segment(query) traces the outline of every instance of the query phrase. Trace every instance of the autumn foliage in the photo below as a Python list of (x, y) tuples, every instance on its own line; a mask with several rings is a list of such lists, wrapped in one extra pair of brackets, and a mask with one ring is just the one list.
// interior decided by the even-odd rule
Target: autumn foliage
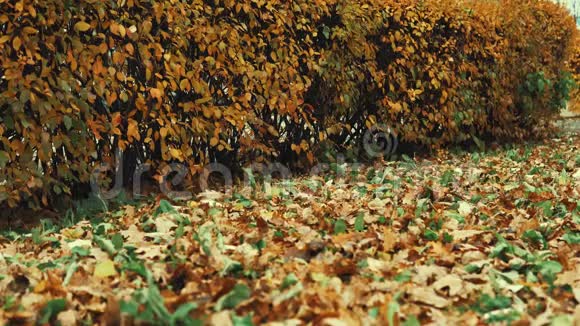
[[(123, 167), (129, 172), (141, 163), (149, 163), (154, 174), (173, 162), (185, 163), (193, 177), (209, 162), (242, 165), (251, 161), (280, 160), (304, 165), (314, 163), (318, 144), (329, 141), (344, 146), (356, 145), (369, 124), (384, 123), (394, 128), (402, 142), (433, 146), (490, 138), (523, 139), (538, 131), (542, 120), (561, 109), (569, 81), (563, 70), (577, 31), (573, 20), (565, 9), (549, 1), (505, 0), (497, 2), (444, 0), (440, 1), (269, 0), (157, 1), (121, 0), (113, 1), (11, 0), (0, 2), (0, 202), (13, 206), (24, 200), (33, 206), (48, 205), (52, 197), (71, 193), (76, 185), (88, 183), (93, 168), (103, 163), (114, 165), (116, 149), (123, 150)], [(124, 181), (130, 184), (131, 172)]]
[(570, 71), (571, 69), (577, 87), (573, 91), (571, 96), (571, 100), (569, 103), (569, 109), (573, 112), (580, 113), (580, 86), (580, 69), (580, 37), (577, 37), (575, 45), (573, 49), (573, 54), (569, 62), (570, 66)]

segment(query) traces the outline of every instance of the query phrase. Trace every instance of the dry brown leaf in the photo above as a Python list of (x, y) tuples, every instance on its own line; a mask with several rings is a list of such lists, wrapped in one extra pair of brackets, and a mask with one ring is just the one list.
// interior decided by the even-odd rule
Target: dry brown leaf
[(407, 291), (410, 296), (411, 300), (416, 302), (426, 304), (438, 308), (444, 308), (450, 305), (451, 303), (449, 300), (442, 297), (437, 294), (432, 288), (420, 287), (413, 287)]
[(389, 252), (393, 250), (397, 243), (397, 235), (391, 228), (387, 227), (383, 227), (383, 251), (388, 252)]

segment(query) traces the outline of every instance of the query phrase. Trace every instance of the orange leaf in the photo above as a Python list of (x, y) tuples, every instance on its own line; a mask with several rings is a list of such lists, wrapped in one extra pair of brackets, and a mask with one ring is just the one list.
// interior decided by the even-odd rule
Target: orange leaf
[(125, 48), (130, 55), (133, 55), (134, 53), (134, 48), (132, 44), (130, 43), (129, 43), (125, 45)]

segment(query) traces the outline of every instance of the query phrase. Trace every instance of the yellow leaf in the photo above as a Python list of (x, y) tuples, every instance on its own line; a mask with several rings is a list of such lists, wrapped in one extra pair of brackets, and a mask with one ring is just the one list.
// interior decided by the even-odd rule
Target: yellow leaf
[(34, 293), (42, 293), (46, 290), (47, 286), (47, 281), (45, 280), (41, 280), (43, 281), (38, 282), (34, 288), (34, 290), (33, 288)]
[(12, 44), (14, 49), (17, 51), (18, 51), (22, 44), (22, 42), (20, 38), (19, 37), (15, 37), (13, 40)]
[(26, 34), (34, 34), (38, 33), (38, 30), (32, 27), (28, 26), (27, 26), (23, 28), (23, 32)]
[(188, 91), (192, 88), (191, 87), (190, 83), (188, 79), (182, 79), (180, 82), (180, 89), (186, 91)]
[(127, 135), (129, 139), (134, 138), (137, 140), (140, 140), (140, 135), (137, 121), (130, 119), (128, 122)]
[(111, 276), (116, 276), (117, 272), (115, 268), (114, 262), (108, 259), (101, 262), (96, 265), (94, 271), (94, 275), (95, 277), (104, 278)]
[(36, 17), (37, 15), (37, 13), (33, 5), (30, 5), (28, 8), (29, 12), (32, 17)]
[(150, 93), (152, 97), (157, 99), (161, 102), (162, 102), (162, 98), (163, 94), (162, 90), (155, 88), (151, 88), (150, 91)]
[(160, 131), (159, 131), (162, 138), (166, 138), (168, 131), (168, 129), (164, 127), (160, 128)]
[(291, 147), (292, 151), (297, 152), (295, 153), (299, 154), (301, 150), (301, 147), (295, 144), (291, 144)]
[(80, 21), (76, 23), (74, 27), (75, 30), (80, 32), (84, 32), (90, 29), (91, 25), (83, 21)]
[(440, 87), (440, 82), (435, 78), (434, 77), (431, 81), (431, 83), (434, 87), (435, 89), (439, 89)]
[(126, 34), (126, 30), (124, 26), (120, 25), (119, 26), (119, 35), (124, 38)]
[(278, 131), (273, 126), (269, 126), (268, 129), (268, 131), (270, 134), (275, 136), (278, 137), (279, 135)]
[(440, 104), (442, 104), (447, 100), (448, 94), (445, 90), (442, 90), (442, 94), (440, 100)]
[(302, 140), (300, 144), (300, 148), (305, 151), (307, 151), (309, 149), (309, 145), (308, 144), (306, 141)]
[(183, 160), (182, 156), (182, 152), (178, 149), (174, 148), (170, 148), (170, 155), (174, 158), (180, 160), (180, 161)]
[(0, 38), (0, 44), (6, 43), (6, 42), (10, 40), (10, 36), (9, 35), (5, 35), (1, 37)]
[(208, 102), (212, 100), (212, 97), (204, 97), (206, 98), (202, 98), (195, 100), (196, 105), (197, 104), (203, 104)]
[(216, 137), (213, 137), (212, 139), (211, 137), (210, 144), (213, 148), (214, 147), (219, 143), (219, 141)]
[(67, 228), (69, 229), (64, 229), (62, 232), (63, 235), (69, 239), (78, 239), (83, 236), (84, 231), (82, 229), (76, 228)]

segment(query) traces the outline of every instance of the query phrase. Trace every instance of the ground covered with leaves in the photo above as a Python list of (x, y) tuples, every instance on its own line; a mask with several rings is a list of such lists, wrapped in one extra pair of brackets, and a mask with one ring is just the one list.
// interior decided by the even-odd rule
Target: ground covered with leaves
[(0, 322), (75, 325), (134, 323), (182, 325), (208, 324), (223, 325), (247, 325), (269, 323), (273, 325), (365, 325), (472, 324), (498, 322), (565, 325), (580, 317), (580, 253), (580, 136), (570, 136), (532, 145), (511, 146), (480, 153), (457, 153), (441, 152), (428, 158), (403, 158), (365, 168), (331, 165), (333, 171), (318, 177), (304, 177), (273, 183), (267, 187), (253, 186), (235, 189), (232, 193), (204, 192), (191, 201), (173, 204), (165, 200), (128, 205), (82, 221), (71, 212), (62, 221), (46, 221), (30, 231), (3, 230), (0, 245)]

